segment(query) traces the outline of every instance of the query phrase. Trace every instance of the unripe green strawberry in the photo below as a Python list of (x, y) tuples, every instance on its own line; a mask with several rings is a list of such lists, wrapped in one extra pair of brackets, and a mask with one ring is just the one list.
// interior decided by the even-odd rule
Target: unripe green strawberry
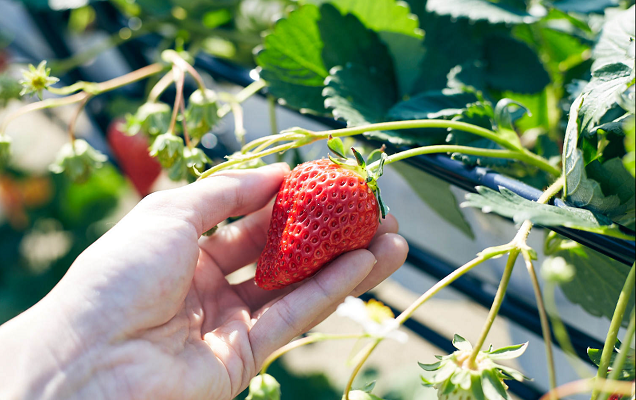
[(186, 113), (186, 122), (189, 135), (193, 138), (200, 138), (211, 130), (218, 121), (218, 101), (216, 93), (212, 90), (206, 88), (204, 92), (199, 89), (193, 92), (190, 96)]
[(199, 176), (202, 171), (204, 170), (206, 165), (210, 163), (210, 160), (202, 150), (198, 148), (184, 148), (184, 158), (186, 166), (191, 174), (195, 176)]
[(125, 130), (128, 135), (135, 135), (142, 131), (143, 132), (152, 137), (156, 136), (168, 130), (170, 125), (172, 109), (168, 104), (160, 102), (148, 102), (139, 107), (138, 111), (133, 115), (129, 113), (126, 117), (126, 126)]
[(183, 159), (184, 144), (183, 139), (169, 132), (157, 136), (150, 149), (150, 156), (157, 157), (161, 165), (165, 168), (170, 168), (179, 160)]
[(63, 173), (69, 177), (74, 183), (84, 183), (89, 179), (95, 169), (101, 168), (108, 158), (103, 154), (92, 147), (84, 139), (76, 139), (74, 142), (65, 144), (60, 150), (56, 160), (49, 168), (51, 172), (58, 174)]
[[(360, 390), (354, 390), (349, 392), (349, 400), (382, 400), (381, 398), (373, 394)], [(346, 399), (344, 395), (343, 394), (342, 400)]]
[(345, 252), (367, 247), (378, 228), (380, 212), (378, 201), (366, 181), (363, 170), (354, 168), (348, 165), (339, 165), (329, 160), (322, 159), (298, 165), (285, 179), (275, 201), (266, 246), (259, 258), (255, 279), (258, 286), (267, 290), (278, 289), (311, 276), (326, 264)]
[(267, 374), (264, 375), (260, 374), (250, 380), (249, 393), (245, 400), (280, 400), (281, 393), (280, 389), (280, 385), (275, 378)]
[(471, 344), (459, 335), (454, 335), (453, 344), (458, 350), (447, 356), (437, 357), (439, 361), (433, 364), (419, 364), (426, 374), (422, 377), (423, 385), (436, 388), (438, 400), (508, 400), (507, 386), (503, 379), (514, 379), (520, 381), (527, 379), (515, 369), (498, 364), (496, 361), (504, 359), (512, 359), (518, 357), (525, 351), (527, 344), (511, 346), (495, 350), (491, 348), (486, 351), (478, 351), (474, 366), (469, 362), (473, 351)]
[(0, 134), (0, 169), (2, 169), (8, 165), (11, 154), (11, 138), (4, 134)]

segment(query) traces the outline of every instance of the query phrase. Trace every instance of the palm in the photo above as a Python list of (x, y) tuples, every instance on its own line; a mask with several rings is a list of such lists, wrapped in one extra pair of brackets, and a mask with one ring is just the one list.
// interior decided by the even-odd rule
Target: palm
[[(100, 381), (114, 390), (117, 398), (206, 398), (230, 400), (246, 387), (267, 356), (329, 315), (347, 295), (358, 295), (374, 287), (402, 264), (406, 256), (407, 244), (396, 234), (398, 224), (391, 216), (383, 223), (368, 250), (357, 250), (343, 255), (324, 268), (313, 278), (281, 290), (267, 291), (258, 288), (251, 279), (235, 285), (228, 283), (225, 276), (255, 261), (265, 244), (271, 209), (266, 205), (279, 186), (285, 171), (279, 168), (229, 173), (229, 177), (211, 178), (185, 188), (155, 196), (132, 212), (81, 256), (50, 297), (74, 297), (73, 307), (67, 310), (69, 315), (83, 315), (82, 304), (91, 304), (88, 330), (81, 335), (81, 348), (99, 347), (105, 355), (98, 354), (108, 368)], [(222, 228), (211, 237), (198, 240), (200, 234), (229, 216), (251, 214)], [(230, 204), (224, 207), (210, 207), (219, 204)]]

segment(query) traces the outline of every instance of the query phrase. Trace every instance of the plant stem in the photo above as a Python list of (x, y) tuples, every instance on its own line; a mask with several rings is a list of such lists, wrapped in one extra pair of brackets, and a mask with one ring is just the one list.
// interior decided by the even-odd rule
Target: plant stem
[(537, 304), (545, 347), (546, 356), (548, 365), (548, 373), (551, 390), (557, 387), (554, 359), (552, 345), (552, 338), (548, 319), (538, 278), (529, 252), (525, 249), (523, 249), (522, 254), (525, 261), (526, 267), (530, 276)]
[[(468, 362), (469, 366), (474, 369), (477, 367), (475, 362), (480, 350), (483, 346), (494, 321), (502, 304), (515, 262), (520, 252), (524, 251), (528, 252), (530, 249), (525, 242), (533, 225), (529, 220), (525, 220), (515, 237), (510, 244), (513, 248), (510, 252), (503, 275), (484, 327), (476, 345), (474, 347)], [(536, 203), (545, 204), (563, 188), (565, 178), (561, 176), (543, 192)]]
[(175, 133), (174, 131), (176, 124), (177, 117), (180, 109), (180, 103), (184, 101), (183, 96), (184, 79), (185, 79), (184, 73), (182, 69), (174, 65), (172, 71), (176, 85), (176, 93), (171, 120), (169, 127), (168, 132), (174, 135)]
[(468, 364), (472, 369), (476, 369), (476, 359), (486, 340), (488, 334), (492, 326), (500, 308), (510, 279), (515, 262), (519, 253), (519, 250), (515, 248), (510, 251), (504, 272), (494, 299), (488, 316), (486, 322), (479, 339), (474, 347), (468, 362)]
[(581, 365), (581, 361), (577, 356), (573, 346), (568, 335), (567, 330), (564, 325), (559, 316), (554, 295), (555, 291), (555, 285), (549, 281), (546, 285), (545, 298), (546, 308), (548, 312), (555, 336), (560, 345), (561, 349), (565, 352), (566, 356), (572, 367), (582, 379), (588, 379), (593, 377), (588, 371), (588, 370)]
[(590, 378), (567, 383), (563, 385), (551, 390), (542, 396), (539, 400), (549, 400), (555, 398), (565, 398), (569, 396), (594, 390), (610, 391), (625, 396), (633, 396), (634, 392), (634, 382), (612, 381), (596, 378)]
[(174, 76), (171, 72), (163, 76), (153, 87), (149, 93), (148, 97), (146, 101), (149, 103), (153, 103), (157, 101), (161, 95), (174, 81)]
[(294, 341), (282, 347), (274, 352), (268, 357), (267, 357), (263, 363), (260, 374), (264, 375), (271, 364), (277, 359), (286, 353), (292, 350), (303, 346), (309, 344), (327, 340), (358, 339), (365, 336), (360, 334), (327, 334), (318, 333), (314, 334), (310, 334), (303, 338)]
[(96, 84), (91, 83), (91, 89), (90, 93), (84, 92), (77, 93), (69, 96), (49, 99), (29, 104), (20, 108), (9, 115), (4, 119), (0, 128), (0, 133), (5, 132), (7, 127), (11, 121), (20, 116), (33, 111), (73, 104), (81, 102), (88, 96), (101, 94), (149, 77), (162, 71), (164, 67), (162, 64), (156, 63), (111, 80)]
[[(617, 335), (622, 323), (625, 311), (629, 302), (633, 290), (635, 285), (636, 263), (633, 264), (622, 289), (619, 296), (615, 310), (610, 323), (610, 327), (605, 341), (596, 377), (603, 379), (607, 377), (608, 369), (616, 341)], [(596, 389), (592, 393), (592, 400), (596, 400), (600, 392)]]
[(277, 135), (278, 133), (276, 113), (276, 100), (273, 96), (269, 95), (267, 96), (269, 115), (270, 127), (271, 131), (271, 135)]
[(630, 321), (618, 354), (612, 366), (612, 370), (607, 379), (614, 380), (618, 380), (623, 369), (626, 360), (631, 349), (631, 342), (634, 337), (635, 332), (636, 328), (635, 313), (636, 310), (633, 309), (631, 314)]
[(68, 131), (70, 142), (74, 149), (75, 135), (75, 129), (77, 121), (82, 111), (87, 103), (91, 97), (90, 95), (87, 95), (80, 103), (72, 117), (69, 123)]
[[(517, 150), (505, 150), (483, 149), (464, 146), (444, 145), (439, 145), (435, 146), (426, 146), (416, 148), (393, 154), (386, 159), (385, 164), (390, 164), (394, 162), (403, 160), (414, 156), (423, 155), (434, 153), (451, 152), (455, 152), (470, 155), (474, 155), (487, 157), (515, 159), (535, 166), (553, 175), (558, 175), (562, 172), (544, 160), (538, 160), (535, 154), (528, 152), (521, 152)], [(369, 169), (373, 170), (379, 166), (379, 160), (369, 165)], [(450, 150), (443, 150), (447, 148)]]
[(182, 121), (182, 127), (186, 146), (191, 149), (195, 147), (194, 145), (193, 147), (187, 128), (187, 122), (185, 118), (185, 102), (183, 98), (182, 98), (180, 102), (180, 110), (183, 117), (181, 123)]
[(162, 53), (162, 57), (164, 60), (172, 63), (179, 68), (184, 72), (188, 72), (196, 81), (199, 88), (205, 96), (205, 84), (201, 76), (192, 65), (183, 59), (176, 51), (172, 50), (166, 50)]
[(382, 340), (382, 338), (378, 338), (371, 343), (363, 350), (362, 349), (363, 355), (362, 357), (355, 367), (348, 381), (344, 391), (345, 400), (349, 400), (349, 393), (354, 382), (355, 378), (361, 369), (364, 364), (368, 359), (374, 350)]
[[(422, 295), (398, 316), (396, 320), (399, 324), (403, 324), (407, 319), (411, 317), (414, 312), (418, 308), (431, 298), (441, 290), (476, 266), (497, 255), (498, 254), (493, 254), (486, 257), (480, 255), (457, 269), (439, 281)], [(509, 249), (502, 250), (500, 254), (506, 253)]]
[[(234, 98), (235, 101), (240, 104), (246, 100), (250, 97), (258, 92), (265, 87), (266, 83), (262, 79), (254, 82), (247, 86), (238, 93)], [(231, 110), (230, 105), (226, 104), (218, 109), (217, 115), (221, 118), (228, 114)]]

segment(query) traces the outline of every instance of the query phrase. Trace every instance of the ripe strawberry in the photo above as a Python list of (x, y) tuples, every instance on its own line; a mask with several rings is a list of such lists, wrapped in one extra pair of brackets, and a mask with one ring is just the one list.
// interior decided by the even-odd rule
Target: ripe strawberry
[(161, 172), (161, 166), (157, 160), (149, 155), (148, 144), (146, 137), (140, 134), (129, 136), (122, 131), (123, 120), (115, 120), (109, 125), (107, 133), (108, 141), (124, 173), (131, 181), (136, 190), (142, 197), (148, 195), (154, 182)]
[(296, 167), (284, 181), (275, 201), (266, 246), (259, 259), (255, 279), (257, 285), (266, 290), (278, 289), (293, 283), (298, 282), (314, 274), (322, 267), (344, 252), (367, 247), (376, 232), (379, 225), (380, 206), (365, 178), (363, 169), (346, 165), (339, 165), (329, 160), (323, 159), (304, 163)]

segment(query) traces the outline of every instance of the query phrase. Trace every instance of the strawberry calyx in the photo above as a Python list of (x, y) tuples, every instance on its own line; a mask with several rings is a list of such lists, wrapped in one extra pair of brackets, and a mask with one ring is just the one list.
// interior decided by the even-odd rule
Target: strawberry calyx
[(372, 151), (367, 158), (370, 160), (378, 154), (380, 158), (380, 162), (378, 168), (373, 170), (367, 167), (367, 162), (361, 153), (353, 147), (350, 147), (355, 159), (353, 160), (347, 157), (343, 142), (338, 138), (330, 135), (327, 142), (328, 149), (336, 156), (328, 156), (331, 161), (340, 166), (356, 173), (362, 177), (374, 194), (378, 202), (381, 214), (381, 219), (384, 219), (390, 210), (383, 201), (381, 195), (381, 191), (376, 181), (383, 175), (384, 164), (387, 158), (384, 145), (379, 149)]
[(507, 392), (508, 387), (503, 381), (511, 379), (522, 381), (527, 378), (517, 370), (497, 363), (500, 360), (512, 359), (522, 355), (528, 343), (493, 350), (491, 346), (487, 351), (479, 351), (475, 364), (471, 365), (469, 361), (473, 349), (470, 343), (458, 334), (454, 336), (453, 345), (458, 350), (447, 356), (436, 356), (438, 361), (432, 364), (419, 364), (424, 371), (422, 378), (423, 385), (437, 389), (438, 400), (457, 400), (461, 399), (474, 400), (506, 400), (510, 398)]

